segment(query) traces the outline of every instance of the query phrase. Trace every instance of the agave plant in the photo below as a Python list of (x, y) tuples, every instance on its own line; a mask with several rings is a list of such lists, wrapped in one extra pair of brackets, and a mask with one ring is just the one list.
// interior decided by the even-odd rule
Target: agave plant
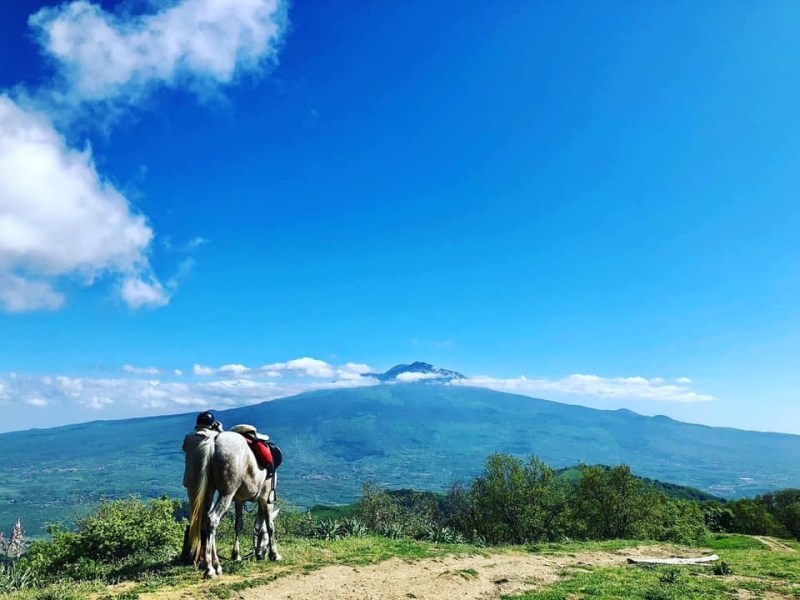
[(322, 539), (331, 540), (341, 538), (341, 523), (337, 520), (331, 518), (327, 518), (320, 521), (317, 525), (315, 531), (315, 536)]
[(356, 518), (351, 518), (345, 517), (341, 519), (340, 527), (341, 535), (344, 537), (350, 536), (357, 537), (362, 537), (366, 535), (368, 531), (365, 525), (361, 521)]
[(399, 539), (403, 537), (405, 533), (403, 527), (398, 523), (391, 522), (384, 525), (379, 529), (378, 533), (383, 536), (392, 539)]
[(460, 532), (456, 531), (449, 527), (441, 527), (430, 522), (424, 529), (423, 535), (423, 539), (435, 543), (445, 543), (449, 544), (458, 543), (464, 543), (464, 537)]
[(6, 593), (25, 589), (32, 586), (34, 582), (32, 574), (29, 569), (20, 569), (14, 560), (7, 563), (0, 563), (0, 593)]

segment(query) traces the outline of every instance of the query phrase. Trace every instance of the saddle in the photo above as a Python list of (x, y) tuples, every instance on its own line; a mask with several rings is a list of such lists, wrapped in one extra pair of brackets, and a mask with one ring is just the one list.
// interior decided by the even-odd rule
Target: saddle
[(256, 427), (248, 424), (240, 424), (231, 428), (230, 431), (236, 432), (243, 436), (251, 450), (255, 456), (260, 467), (265, 468), (269, 476), (273, 475), (282, 462), (282, 454), (277, 445), (269, 441), (269, 435), (258, 433)]

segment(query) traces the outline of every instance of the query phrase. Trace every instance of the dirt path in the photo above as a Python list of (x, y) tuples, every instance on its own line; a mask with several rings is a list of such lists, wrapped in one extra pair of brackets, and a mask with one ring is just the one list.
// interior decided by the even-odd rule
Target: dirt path
[(266, 586), (243, 591), (233, 596), (242, 600), (398, 600), (417, 599), (480, 600), (498, 598), (502, 595), (517, 593), (555, 582), (559, 577), (559, 573), (570, 567), (623, 565), (629, 556), (672, 556), (672, 548), (647, 546), (616, 551), (557, 556), (546, 556), (516, 552), (497, 553), (486, 556), (455, 556), (409, 562), (394, 558), (378, 564), (361, 567), (330, 566), (305, 574), (293, 574), (278, 579)]
[(770, 548), (770, 549), (782, 552), (796, 552), (796, 550), (777, 539), (772, 537), (764, 536), (753, 536), (754, 538)]

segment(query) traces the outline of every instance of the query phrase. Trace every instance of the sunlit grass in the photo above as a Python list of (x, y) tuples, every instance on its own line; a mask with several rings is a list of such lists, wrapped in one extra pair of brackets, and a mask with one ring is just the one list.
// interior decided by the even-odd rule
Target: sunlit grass
[[(205, 600), (236, 597), (243, 590), (268, 584), (276, 579), (293, 574), (310, 574), (328, 565), (364, 566), (395, 558), (410, 562), (452, 555), (488, 555), (509, 552), (522, 552), (547, 556), (572, 556), (603, 552), (612, 552), (637, 547), (646, 555), (646, 546), (658, 545), (660, 554), (676, 552), (717, 553), (730, 570), (730, 574), (714, 575), (714, 566), (625, 565), (614, 567), (595, 567), (585, 564), (563, 568), (557, 583), (540, 587), (535, 578), (530, 580), (531, 591), (506, 598), (520, 600), (600, 600), (624, 598), (639, 600), (715, 599), (736, 596), (738, 590), (745, 590), (754, 596), (775, 595), (800, 598), (800, 552), (776, 551), (749, 536), (720, 534), (709, 536), (701, 547), (689, 548), (640, 541), (618, 540), (599, 542), (575, 542), (496, 548), (479, 548), (468, 545), (435, 544), (407, 539), (392, 539), (376, 536), (352, 537), (330, 541), (304, 538), (284, 539), (278, 544), (284, 560), (278, 562), (246, 560), (239, 562), (223, 561), (224, 576), (212, 581), (203, 580), (200, 572), (192, 567), (166, 566), (156, 572), (143, 573), (134, 580), (109, 587), (100, 582), (56, 583), (44, 589), (31, 589), (0, 596), (5, 600), (66, 600), (81, 598), (96, 600), (130, 600), (153, 592), (175, 590), (189, 597)], [(452, 576), (467, 580), (479, 576), (479, 570), (471, 569), (453, 569)], [(782, 540), (787, 546), (798, 547), (798, 543)]]
[[(726, 564), (730, 572), (726, 575), (716, 575), (714, 565), (627, 565), (620, 567), (569, 569), (558, 583), (525, 593), (505, 598), (516, 600), (571, 600), (575, 599), (608, 600), (622, 598), (645, 600), (707, 600), (737, 596), (737, 590), (745, 590), (759, 596), (769, 593), (790, 597), (800, 597), (800, 553), (774, 550), (751, 537), (742, 535), (719, 534), (709, 536), (703, 547), (697, 548), (698, 552), (715, 552), (720, 558), (716, 565)], [(586, 551), (596, 544), (578, 544)], [(799, 545), (795, 542), (780, 541), (793, 548)]]

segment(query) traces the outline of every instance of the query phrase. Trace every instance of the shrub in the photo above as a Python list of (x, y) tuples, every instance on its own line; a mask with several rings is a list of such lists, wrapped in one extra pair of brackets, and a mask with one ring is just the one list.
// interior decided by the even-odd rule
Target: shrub
[(354, 517), (368, 529), (385, 536), (395, 538), (407, 536), (414, 538), (422, 538), (428, 523), (444, 524), (444, 498), (429, 492), (420, 492), (412, 490), (401, 490), (389, 492), (370, 482), (366, 482), (363, 487), (361, 497), (355, 508)]
[(474, 480), (469, 487), (459, 484), (451, 487), (448, 497), (452, 513), (452, 522), (470, 539), (481, 538), (491, 544), (518, 544), (559, 539), (563, 534), (565, 518), (568, 506), (566, 484), (556, 480), (554, 471), (533, 455), (525, 462), (506, 454), (492, 454), (487, 459), (483, 474)]
[(165, 498), (149, 500), (145, 503), (134, 497), (109, 502), (105, 500), (85, 518), (79, 519), (75, 532), (65, 531), (58, 523), (47, 528), (52, 537), (51, 541), (36, 541), (31, 544), (26, 555), (20, 560), (23, 566), (30, 569), (35, 576), (45, 580), (63, 578), (81, 580), (112, 577), (116, 574), (136, 572), (172, 560), (180, 553), (183, 536), (184, 522), (174, 520), (173, 515), (177, 501)]

